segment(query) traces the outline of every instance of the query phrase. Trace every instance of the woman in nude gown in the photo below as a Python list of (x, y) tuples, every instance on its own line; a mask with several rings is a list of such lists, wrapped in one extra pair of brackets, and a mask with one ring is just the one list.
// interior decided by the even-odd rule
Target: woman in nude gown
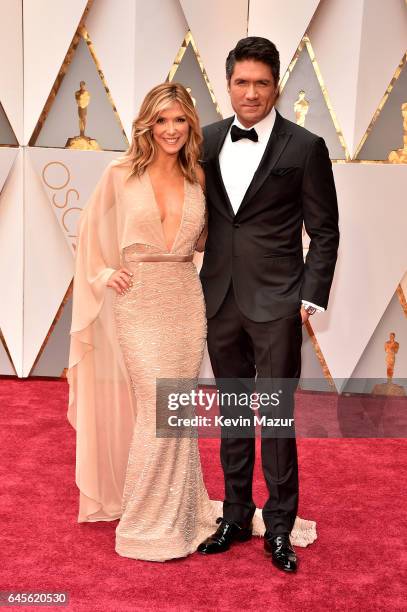
[[(206, 335), (205, 307), (198, 272), (192, 260), (195, 250), (203, 250), (205, 238), (205, 202), (203, 190), (203, 173), (198, 163), (202, 138), (198, 120), (191, 97), (182, 85), (165, 83), (156, 87), (147, 95), (133, 124), (132, 143), (124, 157), (109, 164), (81, 215), (75, 263), (71, 341), (68, 375), (70, 388), (68, 419), (76, 430), (76, 482), (80, 492), (78, 523), (120, 519), (116, 529), (116, 550), (121, 556), (156, 561), (186, 556), (196, 550), (199, 543), (214, 532), (216, 518), (221, 514), (222, 503), (209, 500), (203, 480), (196, 436), (156, 437), (156, 392), (158, 379), (197, 379), (202, 361)], [(291, 538), (294, 544), (305, 546), (316, 538), (314, 522), (297, 519)], [(263, 535), (265, 527), (257, 510), (253, 525), (255, 534)]]

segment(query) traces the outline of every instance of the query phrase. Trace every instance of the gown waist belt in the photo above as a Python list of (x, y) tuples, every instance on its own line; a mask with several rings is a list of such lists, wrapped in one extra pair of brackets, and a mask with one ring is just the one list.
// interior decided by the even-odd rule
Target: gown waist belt
[(180, 255), (168, 253), (169, 254), (149, 254), (132, 254), (124, 258), (124, 262), (168, 262), (189, 262), (193, 261), (193, 254), (189, 255)]

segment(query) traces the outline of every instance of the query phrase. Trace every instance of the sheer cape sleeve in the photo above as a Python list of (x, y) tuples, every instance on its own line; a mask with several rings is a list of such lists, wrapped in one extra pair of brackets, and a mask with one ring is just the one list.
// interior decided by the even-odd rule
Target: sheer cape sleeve
[(111, 274), (120, 267), (120, 249), (119, 230), (121, 173), (114, 162), (110, 162), (80, 216), (73, 286), (73, 300), (68, 373), (69, 395), (68, 420), (76, 431), (76, 483), (80, 492), (78, 522), (115, 519), (120, 517), (122, 495), (129, 451), (135, 420), (136, 404), (120, 347), (117, 338), (113, 308), (116, 291), (106, 285)]

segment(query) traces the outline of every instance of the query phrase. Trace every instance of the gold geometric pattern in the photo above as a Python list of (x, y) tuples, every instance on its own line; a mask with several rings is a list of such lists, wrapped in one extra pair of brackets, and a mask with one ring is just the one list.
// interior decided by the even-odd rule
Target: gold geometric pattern
[(332, 390), (336, 391), (336, 387), (332, 376), (319, 344), (316, 337), (313, 329), (309, 320), (304, 323), (307, 330), (309, 336), (313, 345), (314, 350), (317, 357), (322, 368), (323, 374)]
[(193, 37), (191, 31), (188, 31), (177, 54), (166, 80), (170, 82), (173, 80), (179, 66), (189, 44), (190, 44), (193, 50), (202, 74), (206, 84), (217, 113), (222, 117), (222, 115), (214, 93), (213, 88), (210, 82), (195, 42)]
[(2, 114), (3, 118), (3, 121), (5, 121), (15, 141), (13, 144), (12, 142), (6, 143), (1, 143), (0, 141), (0, 147), (19, 147), (19, 144), (17, 139), (14, 133), (14, 131), (9, 120), (5, 111), (2, 104), (0, 102), (0, 117)]
[[(345, 155), (345, 159), (331, 160), (335, 163), (389, 163), (384, 160), (377, 161), (363, 160), (356, 159), (371, 130), (386, 102), (407, 60), (407, 54), (404, 55), (392, 78), (390, 83), (363, 137), (356, 150), (353, 158), (351, 159), (344, 137), (333, 108), (318, 63), (307, 33), (302, 39), (292, 60), (280, 83), (280, 92), (282, 92), (290, 76), (301, 53), (305, 47), (313, 66), (319, 85), (338, 137), (340, 143)], [(51, 108), (64, 77), (67, 73), (75, 52), (81, 40), (86, 43), (103, 85), (110, 104), (126, 141), (128, 142), (125, 132), (109, 89), (106, 84), (101, 65), (96, 55), (94, 47), (85, 25), (90, 10), (93, 4), (93, 0), (88, 1), (73, 38), (29, 142), (29, 146), (34, 146)], [(172, 67), (166, 80), (172, 81), (180, 64), (188, 46), (190, 44), (194, 53), (211, 98), (218, 114), (222, 115), (213, 90), (192, 34), (188, 31), (177, 54)], [(330, 386), (335, 389), (333, 379), (310, 322), (306, 321), (305, 325), (324, 374)], [(30, 373), (35, 368), (52, 333), (61, 316), (65, 306), (72, 293), (72, 282), (71, 282), (38, 353)], [(407, 318), (407, 302), (402, 287), (398, 285), (396, 292), (405, 315)], [(13, 363), (3, 337), (0, 330), (0, 340), (3, 344), (9, 359)], [(250, 6), (250, 1), (247, 1), (247, 32)]]
[(84, 24), (94, 0), (89, 0), (85, 8), (77, 29), (63, 61), (62, 65), (55, 80), (35, 128), (29, 141), (29, 146), (35, 146), (36, 141), (48, 115), (64, 77), (68, 69), (80, 40), (81, 36), (79, 32), (80, 27)]
[(407, 51), (403, 56), (393, 75), (387, 88), (380, 102), (366, 131), (356, 149), (351, 162), (360, 163), (375, 163), (373, 164), (381, 163), (385, 164), (392, 163), (387, 160), (362, 160), (356, 159), (365, 143), (375, 124), (394, 87), (394, 86), (407, 62)]
[(100, 62), (97, 56), (95, 51), (94, 46), (86, 29), (82, 24), (78, 29), (80, 33), (85, 41), (96, 66), (100, 78), (102, 82), (107, 95), (109, 101), (111, 105), (117, 121), (119, 125), (123, 135), (128, 145), (129, 143), (119, 115), (115, 104), (112, 97), (110, 90), (107, 85), (104, 74), (102, 70)]
[(396, 291), (398, 298), (403, 310), (406, 317), (407, 317), (407, 302), (406, 297), (402, 288), (400, 284), (399, 284)]
[(108, 87), (99, 61), (95, 52), (94, 46), (86, 29), (85, 22), (93, 2), (93, 0), (89, 0), (80, 21), (77, 29), (63, 61), (62, 65), (55, 80), (36, 126), (29, 141), (29, 146), (34, 146), (50, 111), (59, 89), (72, 61), (76, 50), (81, 39), (85, 42), (97, 69), (98, 74), (106, 91), (107, 97), (126, 143), (129, 144), (126, 134), (110, 91)]
[(306, 33), (303, 37), (285, 73), (280, 81), (279, 92), (282, 93), (289, 78), (305, 46), (314, 69), (324, 99), (333, 123), (339, 140), (345, 154), (345, 159), (346, 161), (350, 159), (350, 155), (341, 129), (328, 94), (327, 88), (326, 87), (308, 35)]

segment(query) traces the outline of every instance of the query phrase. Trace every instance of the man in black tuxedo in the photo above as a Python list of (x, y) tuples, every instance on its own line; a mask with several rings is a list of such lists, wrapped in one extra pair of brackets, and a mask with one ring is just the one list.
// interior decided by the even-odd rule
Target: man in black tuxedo
[[(280, 62), (278, 51), (271, 41), (259, 37), (249, 37), (239, 41), (226, 60), (227, 84), (235, 116), (204, 128), (204, 164), (208, 213), (208, 233), (201, 277), (206, 303), (208, 323), (208, 351), (216, 379), (299, 379), (301, 366), (302, 324), (317, 310), (326, 310), (336, 261), (339, 238), (337, 201), (330, 158), (323, 139), (282, 117), (274, 107), (278, 92)], [(262, 466), (269, 493), (263, 512), (266, 529), (264, 544), (266, 553), (278, 568), (289, 572), (297, 570), (297, 559), (289, 539), (298, 509), (298, 468), (295, 436), (281, 437), (266, 436), (262, 435)], [(255, 508), (252, 497), (252, 482), (255, 453), (255, 435), (244, 437), (223, 434), (221, 441), (221, 459), (225, 481), (225, 500), (217, 531), (197, 548), (200, 553), (208, 554), (226, 551), (233, 542), (248, 540), (252, 534), (251, 523)], [(303, 222), (311, 240), (305, 264), (303, 260), (302, 238)]]

